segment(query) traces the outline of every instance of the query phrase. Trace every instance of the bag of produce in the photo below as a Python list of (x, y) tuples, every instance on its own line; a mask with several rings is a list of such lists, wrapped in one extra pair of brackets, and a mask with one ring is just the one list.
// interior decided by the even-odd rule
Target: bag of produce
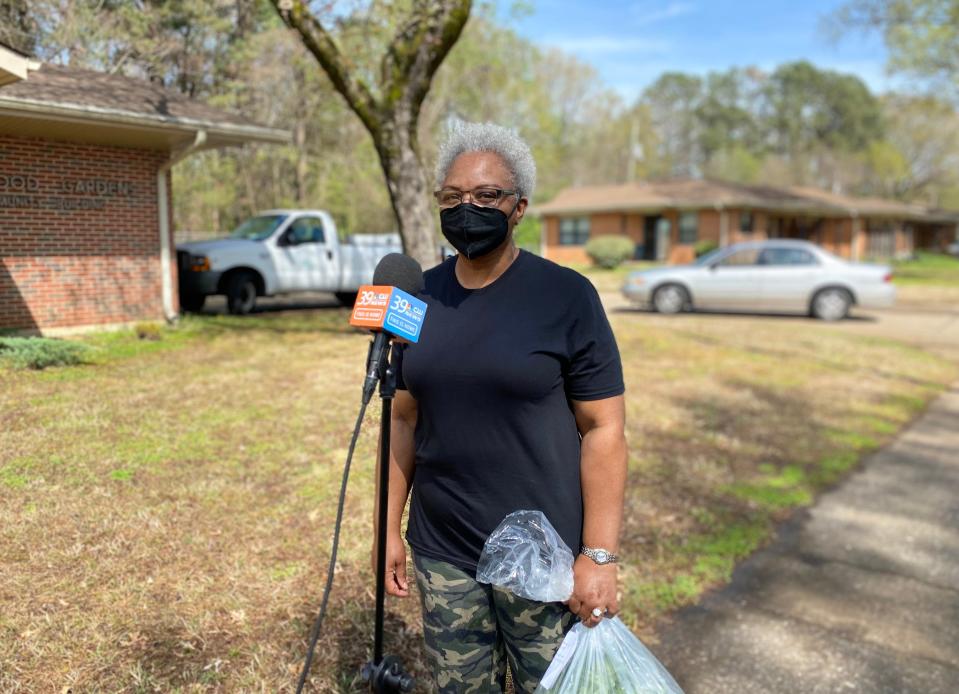
[(683, 694), (681, 689), (664, 667), (618, 617), (604, 618), (596, 627), (589, 628), (578, 622), (568, 632), (534, 694), (579, 694), (586, 692), (600, 694)]
[[(592, 629), (578, 623), (568, 632), (534, 694), (684, 694), (679, 686), (655, 657), (617, 617), (604, 619)], [(541, 511), (520, 510), (507, 515), (486, 541), (477, 569), (477, 581), (498, 586), (524, 598), (544, 602), (566, 601), (573, 591), (573, 554)]]

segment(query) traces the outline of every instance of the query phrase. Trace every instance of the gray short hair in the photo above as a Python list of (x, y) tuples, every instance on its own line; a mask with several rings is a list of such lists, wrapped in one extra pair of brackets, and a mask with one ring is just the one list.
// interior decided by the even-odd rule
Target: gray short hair
[(450, 125), (448, 137), (439, 150), (436, 171), (437, 187), (441, 186), (458, 155), (469, 152), (492, 152), (501, 157), (512, 175), (512, 184), (522, 197), (531, 198), (536, 182), (536, 166), (530, 149), (526, 142), (514, 131), (492, 123), (474, 123), (456, 120)]

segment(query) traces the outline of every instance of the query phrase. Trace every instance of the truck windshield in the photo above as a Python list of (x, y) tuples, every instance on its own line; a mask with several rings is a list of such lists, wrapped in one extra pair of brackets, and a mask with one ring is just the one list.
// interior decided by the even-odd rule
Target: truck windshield
[(239, 238), (260, 241), (264, 240), (270, 236), (284, 221), (288, 215), (264, 215), (250, 218), (244, 222), (231, 232), (231, 238)]

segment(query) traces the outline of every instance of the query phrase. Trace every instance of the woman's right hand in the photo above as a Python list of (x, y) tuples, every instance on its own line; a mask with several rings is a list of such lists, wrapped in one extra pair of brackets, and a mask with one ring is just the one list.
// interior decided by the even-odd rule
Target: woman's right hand
[[(386, 555), (385, 586), (387, 594), (402, 598), (409, 596), (409, 587), (407, 577), (406, 550), (405, 544), (401, 535), (397, 533), (387, 535)], [(374, 541), (371, 554), (371, 562), (374, 575), (376, 571), (376, 542)]]

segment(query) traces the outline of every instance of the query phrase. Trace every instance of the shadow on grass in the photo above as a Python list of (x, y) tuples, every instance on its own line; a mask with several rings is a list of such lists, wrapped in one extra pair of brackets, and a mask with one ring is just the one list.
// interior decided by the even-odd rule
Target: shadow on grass
[[(816, 324), (827, 324), (824, 322), (807, 315), (791, 313), (716, 311), (697, 309), (698, 310), (677, 314), (681, 316), (692, 316), (710, 318), (743, 319), (754, 319), (761, 318), (787, 322), (796, 322)], [(636, 307), (632, 306), (628, 307), (621, 306), (611, 309), (612, 313), (632, 314), (664, 315), (650, 308)], [(869, 315), (854, 314), (846, 317), (843, 322), (860, 323), (873, 323), (878, 322), (879, 318)]]
[(218, 336), (231, 333), (265, 332), (277, 334), (301, 333), (360, 334), (364, 332), (349, 325), (349, 311), (340, 306), (311, 308), (267, 310), (240, 316), (218, 313), (195, 314), (185, 318), (185, 322), (195, 323), (203, 335)]
[(254, 310), (248, 315), (233, 315), (228, 313), (225, 298), (221, 296), (209, 296), (203, 311), (184, 315), (184, 322), (196, 322), (203, 327), (201, 332), (216, 335), (232, 332), (241, 333), (259, 331), (275, 333), (303, 333), (316, 332), (350, 334), (358, 331), (349, 325), (350, 308), (342, 306), (332, 295), (310, 293), (305, 295), (260, 298)]
[[(822, 368), (841, 373), (847, 372), (849, 368), (848, 364), (841, 361), (819, 356), (819, 352), (781, 350), (767, 348), (756, 344), (743, 347), (736, 346), (749, 353), (784, 360), (800, 358), (808, 359)], [(933, 388), (938, 390), (942, 386), (938, 382), (922, 379), (903, 373), (899, 373), (874, 366), (862, 369), (867, 373), (879, 378), (911, 384), (924, 388)], [(725, 347), (730, 346), (720, 339), (690, 330), (674, 329), (673, 332), (695, 342), (711, 347)], [(888, 342), (900, 348), (921, 351), (917, 348), (899, 344), (889, 339)], [(853, 339), (861, 340), (865, 343), (877, 339), (858, 336), (853, 336)]]
[(230, 660), (230, 637), (225, 631), (219, 630), (199, 633), (188, 630), (183, 619), (171, 612), (151, 622), (141, 622), (133, 636), (134, 641), (130, 646), (136, 657), (136, 665), (129, 671), (135, 691), (162, 691), (199, 684), (213, 686), (220, 683), (222, 666)]
[[(366, 662), (372, 658), (373, 644), (374, 611), (372, 605), (366, 605), (359, 615), (337, 631), (337, 637), (339, 649), (336, 667), (340, 694), (349, 694), (369, 691), (369, 685), (362, 680), (361, 669)], [(421, 668), (426, 661), (426, 657), (422, 634), (417, 630), (412, 629), (402, 615), (387, 610), (384, 622), (384, 656), (397, 658), (402, 664), (406, 672), (415, 678), (415, 692), (429, 692), (429, 674)]]

